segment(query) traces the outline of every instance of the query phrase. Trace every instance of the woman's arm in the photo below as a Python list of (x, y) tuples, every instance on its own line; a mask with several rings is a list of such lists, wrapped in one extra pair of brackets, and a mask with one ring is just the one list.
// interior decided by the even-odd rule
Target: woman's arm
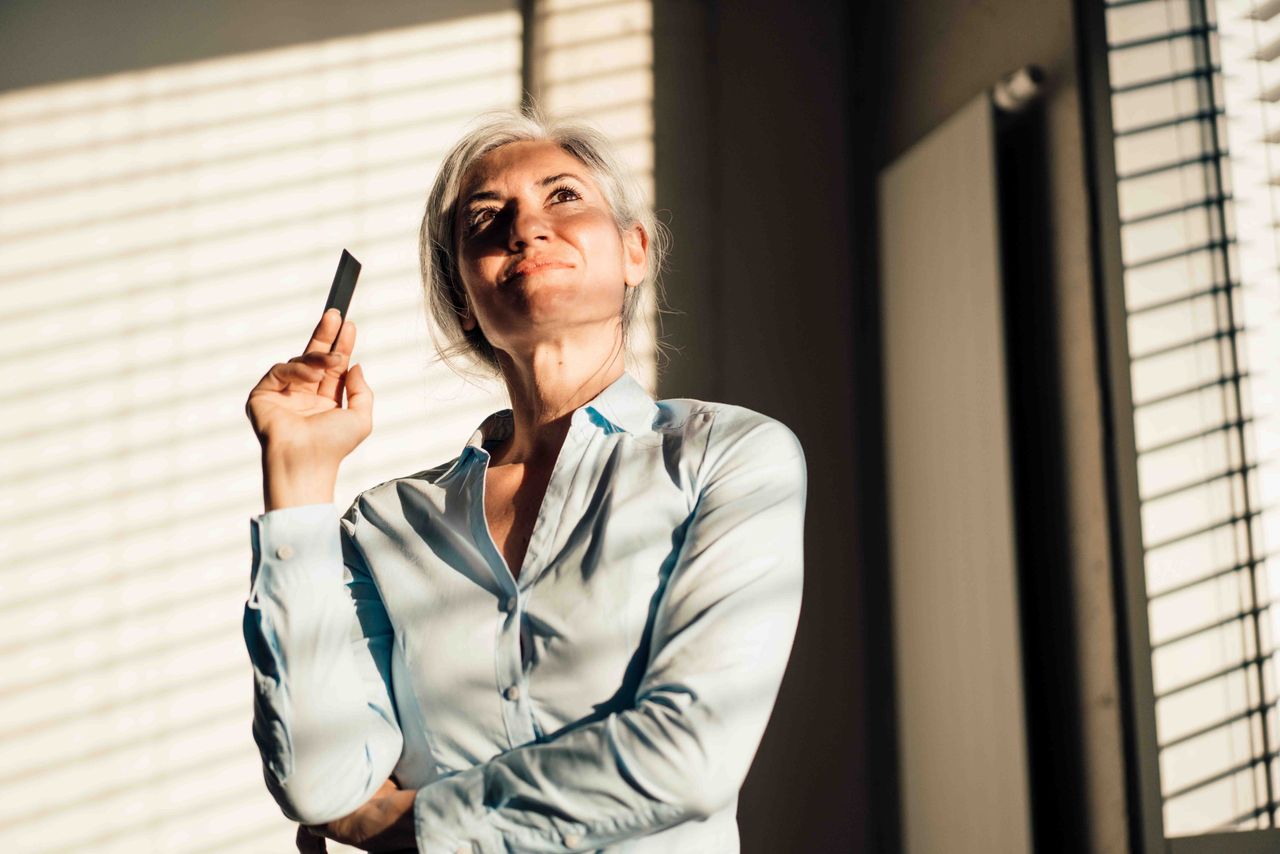
[(354, 532), (359, 519), (357, 502), (339, 519), (333, 503), (284, 507), (251, 519), (253, 562), (250, 593), (244, 609), (243, 632), (254, 674), (255, 693), (253, 734), (262, 758), (266, 785), (287, 817), (311, 826), (346, 816), (368, 801), (388, 778), (401, 752), (402, 738), (389, 689), (392, 629), (378, 590), (355, 543)]
[(649, 663), (633, 707), (570, 730), (546, 742), (522, 746), (418, 790), (411, 803), (407, 793), (396, 793), (347, 818), (366, 833), (376, 829), (389, 839), (416, 836), (419, 851), (475, 850), (500, 854), (510, 847), (532, 852), (590, 850), (713, 814), (728, 805), (741, 787), (770, 715), (789, 654), (799, 614), (803, 563), (803, 524), (807, 474), (802, 449), (794, 434), (778, 421), (725, 426), (702, 464), (701, 493), (664, 591), (654, 625)]

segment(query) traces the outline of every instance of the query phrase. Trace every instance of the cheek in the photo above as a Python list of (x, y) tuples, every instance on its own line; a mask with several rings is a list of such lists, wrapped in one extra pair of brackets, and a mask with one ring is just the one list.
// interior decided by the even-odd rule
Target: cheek
[(477, 288), (482, 289), (486, 283), (495, 282), (502, 269), (505, 260), (500, 253), (468, 251), (464, 249), (457, 256), (458, 272), (469, 292), (475, 292)]
[(611, 218), (595, 217), (589, 224), (585, 224), (578, 232), (578, 241), (589, 270), (593, 276), (605, 276), (611, 279), (617, 277), (622, 269), (622, 249), (621, 238)]

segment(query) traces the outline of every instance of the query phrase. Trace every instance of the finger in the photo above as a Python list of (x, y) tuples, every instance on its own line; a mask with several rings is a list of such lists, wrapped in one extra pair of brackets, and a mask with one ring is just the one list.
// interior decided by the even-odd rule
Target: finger
[(287, 390), (314, 391), (323, 377), (324, 373), (322, 368), (305, 362), (290, 362), (274, 364), (263, 376), (253, 390), (254, 392), (261, 391), (283, 392)]
[(352, 354), (356, 341), (356, 325), (354, 321), (349, 318), (347, 318), (339, 331), (332, 348), (333, 352), (339, 352), (349, 356)]
[(371, 419), (374, 398), (373, 391), (366, 381), (362, 364), (355, 364), (346, 374), (346, 392), (348, 408), (366, 415)]
[(277, 367), (276, 376), (281, 382), (276, 385), (273, 390), (305, 393), (314, 395), (319, 393), (319, 388), (325, 379), (326, 371), (338, 366), (343, 356), (322, 352), (312, 352), (293, 357), (286, 363)]
[(342, 322), (342, 316), (336, 308), (329, 308), (322, 316), (305, 348), (303, 353), (318, 352), (328, 352), (338, 335)]
[(348, 371), (339, 377), (336, 386), (334, 393), (334, 400), (338, 408), (342, 408), (342, 403)]
[(347, 369), (348, 361), (354, 345), (356, 331), (354, 322), (347, 320), (336, 341), (334, 352), (326, 354), (331, 357), (331, 362), (325, 365), (326, 375), (319, 385), (318, 394), (334, 401), (336, 405), (341, 406), (342, 396), (342, 378)]
[(332, 365), (338, 364), (343, 354), (314, 351), (292, 357), (287, 361), (291, 363), (301, 363), (324, 370)]
[(287, 361), (291, 362), (302, 363), (323, 369), (339, 364), (344, 357), (344, 354), (317, 351), (313, 351), (292, 357)]

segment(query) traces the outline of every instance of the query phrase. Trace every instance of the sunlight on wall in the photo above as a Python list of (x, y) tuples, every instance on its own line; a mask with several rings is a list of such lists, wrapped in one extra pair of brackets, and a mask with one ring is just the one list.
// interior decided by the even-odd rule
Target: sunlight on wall
[(250, 561), (248, 517), (262, 511), (258, 449), (243, 409), (248, 392), (270, 365), (299, 353), (321, 312), (341, 248), (349, 248), (365, 266), (350, 312), (361, 329), (356, 354), (378, 396), (374, 433), (344, 466), (336, 500), (344, 507), (360, 489), (451, 459), (483, 416), (505, 404), (495, 390), (471, 388), (443, 367), (425, 368), (431, 352), (416, 271), (416, 229), (439, 155), (478, 111), (520, 101), (521, 21), (513, 12), (0, 94), (0, 345), (6, 373), (0, 533), (7, 559), (0, 576), (0, 851), (219, 852), (293, 851), (293, 829), (267, 794), (250, 732), (251, 676), (239, 629)]
[[(652, 4), (649, 0), (618, 0), (602, 3), (598, 0), (541, 0), (535, 5), (532, 88), (540, 103), (554, 113), (580, 116), (594, 123), (617, 143), (625, 161), (639, 178), (650, 205), (654, 203), (653, 167), (654, 159), (653, 141)], [(654, 291), (649, 289), (639, 312), (645, 321), (637, 328), (633, 348), (639, 362), (633, 373), (652, 393), (656, 380), (654, 349), (656, 322)]]

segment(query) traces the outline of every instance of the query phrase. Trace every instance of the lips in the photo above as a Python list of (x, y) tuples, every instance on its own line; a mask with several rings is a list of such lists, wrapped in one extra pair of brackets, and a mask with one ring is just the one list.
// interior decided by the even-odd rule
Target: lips
[(502, 282), (505, 283), (517, 277), (548, 269), (563, 268), (570, 268), (572, 264), (552, 258), (535, 257), (522, 259), (502, 277)]

